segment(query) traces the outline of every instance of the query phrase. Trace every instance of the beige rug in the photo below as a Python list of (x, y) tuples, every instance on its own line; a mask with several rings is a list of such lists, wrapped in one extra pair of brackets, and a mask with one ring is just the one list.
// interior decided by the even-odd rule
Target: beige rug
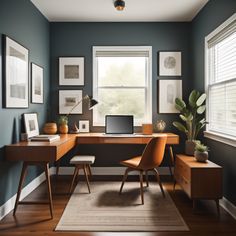
[(116, 232), (127, 231), (131, 232), (140, 231), (188, 231), (189, 229), (181, 216), (174, 203), (166, 190), (166, 198), (163, 198), (158, 183), (150, 183), (149, 188), (145, 187), (144, 198), (145, 205), (140, 205), (141, 202), (139, 188), (139, 182), (126, 182), (123, 189), (123, 193), (119, 195), (120, 182), (91, 182), (91, 194), (88, 194), (87, 186), (81, 181), (77, 186), (69, 201), (59, 222), (55, 230), (58, 231), (101, 231)]

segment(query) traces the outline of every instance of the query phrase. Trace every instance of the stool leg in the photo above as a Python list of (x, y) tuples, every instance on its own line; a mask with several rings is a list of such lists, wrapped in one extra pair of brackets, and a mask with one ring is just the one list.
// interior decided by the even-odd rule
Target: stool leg
[(77, 177), (79, 168), (76, 166), (75, 167), (73, 177), (69, 192), (70, 193), (72, 193), (73, 186), (76, 178)]
[(91, 193), (90, 189), (89, 178), (88, 180), (87, 166), (85, 163), (83, 166), (84, 173), (86, 178), (86, 181), (89, 193)]

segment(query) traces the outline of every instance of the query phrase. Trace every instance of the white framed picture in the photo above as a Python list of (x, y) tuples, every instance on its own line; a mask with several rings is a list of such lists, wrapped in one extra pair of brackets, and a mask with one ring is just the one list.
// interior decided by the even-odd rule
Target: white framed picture
[(59, 60), (59, 85), (80, 85), (80, 86), (84, 85), (84, 57), (60, 57)]
[(23, 115), (25, 127), (25, 133), (27, 134), (28, 138), (33, 137), (40, 134), (39, 133), (38, 118), (37, 113), (26, 113), (24, 114)]
[(82, 90), (60, 90), (59, 93), (59, 114), (82, 114)]
[(159, 80), (159, 107), (158, 105), (159, 109), (158, 108), (159, 113), (179, 113), (179, 112), (175, 107), (175, 100), (177, 97), (182, 99), (182, 80)]
[(180, 76), (182, 75), (181, 64), (181, 52), (159, 52), (159, 76)]
[(80, 120), (79, 123), (79, 132), (83, 132), (81, 133), (85, 132), (89, 132), (89, 120)]
[(28, 96), (29, 78), (28, 74), (29, 68), (28, 62), (29, 56), (29, 50), (15, 41), (5, 35), (4, 40), (5, 47), (4, 50), (4, 80), (5, 90), (4, 103), (4, 107), (9, 108), (27, 108), (29, 104), (29, 94)]
[(32, 99), (31, 97), (32, 103), (43, 103), (43, 68), (41, 66), (34, 64), (36, 63), (31, 63), (31, 83), (32, 89), (31, 93)]

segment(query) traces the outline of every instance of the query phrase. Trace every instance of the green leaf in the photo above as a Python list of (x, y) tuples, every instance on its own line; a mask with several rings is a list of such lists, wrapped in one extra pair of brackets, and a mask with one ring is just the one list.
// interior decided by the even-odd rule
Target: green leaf
[(201, 94), (197, 91), (195, 90), (193, 90), (190, 95), (189, 98), (189, 104), (191, 107), (195, 107), (196, 106), (196, 102), (198, 99), (200, 95)]
[(197, 99), (196, 104), (197, 106), (201, 106), (204, 102), (206, 99), (206, 94), (204, 93)]
[(186, 122), (187, 121), (187, 117), (186, 117), (183, 115), (179, 115), (179, 116), (182, 120)]
[(180, 98), (176, 98), (175, 101), (175, 106), (177, 110), (182, 111), (185, 107), (186, 109), (186, 105), (185, 102), (181, 99)]
[(199, 114), (203, 114), (205, 111), (206, 107), (207, 106), (203, 105), (199, 107), (198, 106), (197, 113)]
[(178, 130), (187, 134), (188, 132), (188, 131), (184, 125), (178, 122), (173, 122), (173, 124)]

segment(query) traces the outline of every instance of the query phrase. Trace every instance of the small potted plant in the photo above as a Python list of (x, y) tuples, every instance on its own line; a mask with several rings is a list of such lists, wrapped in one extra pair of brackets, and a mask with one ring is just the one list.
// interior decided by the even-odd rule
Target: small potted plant
[(60, 116), (58, 121), (59, 127), (59, 131), (61, 134), (65, 134), (68, 133), (68, 116), (66, 115), (64, 116)]
[(197, 143), (195, 147), (194, 157), (195, 155), (195, 157), (198, 162), (206, 162), (208, 159), (208, 153), (209, 149), (206, 145), (199, 143)]

